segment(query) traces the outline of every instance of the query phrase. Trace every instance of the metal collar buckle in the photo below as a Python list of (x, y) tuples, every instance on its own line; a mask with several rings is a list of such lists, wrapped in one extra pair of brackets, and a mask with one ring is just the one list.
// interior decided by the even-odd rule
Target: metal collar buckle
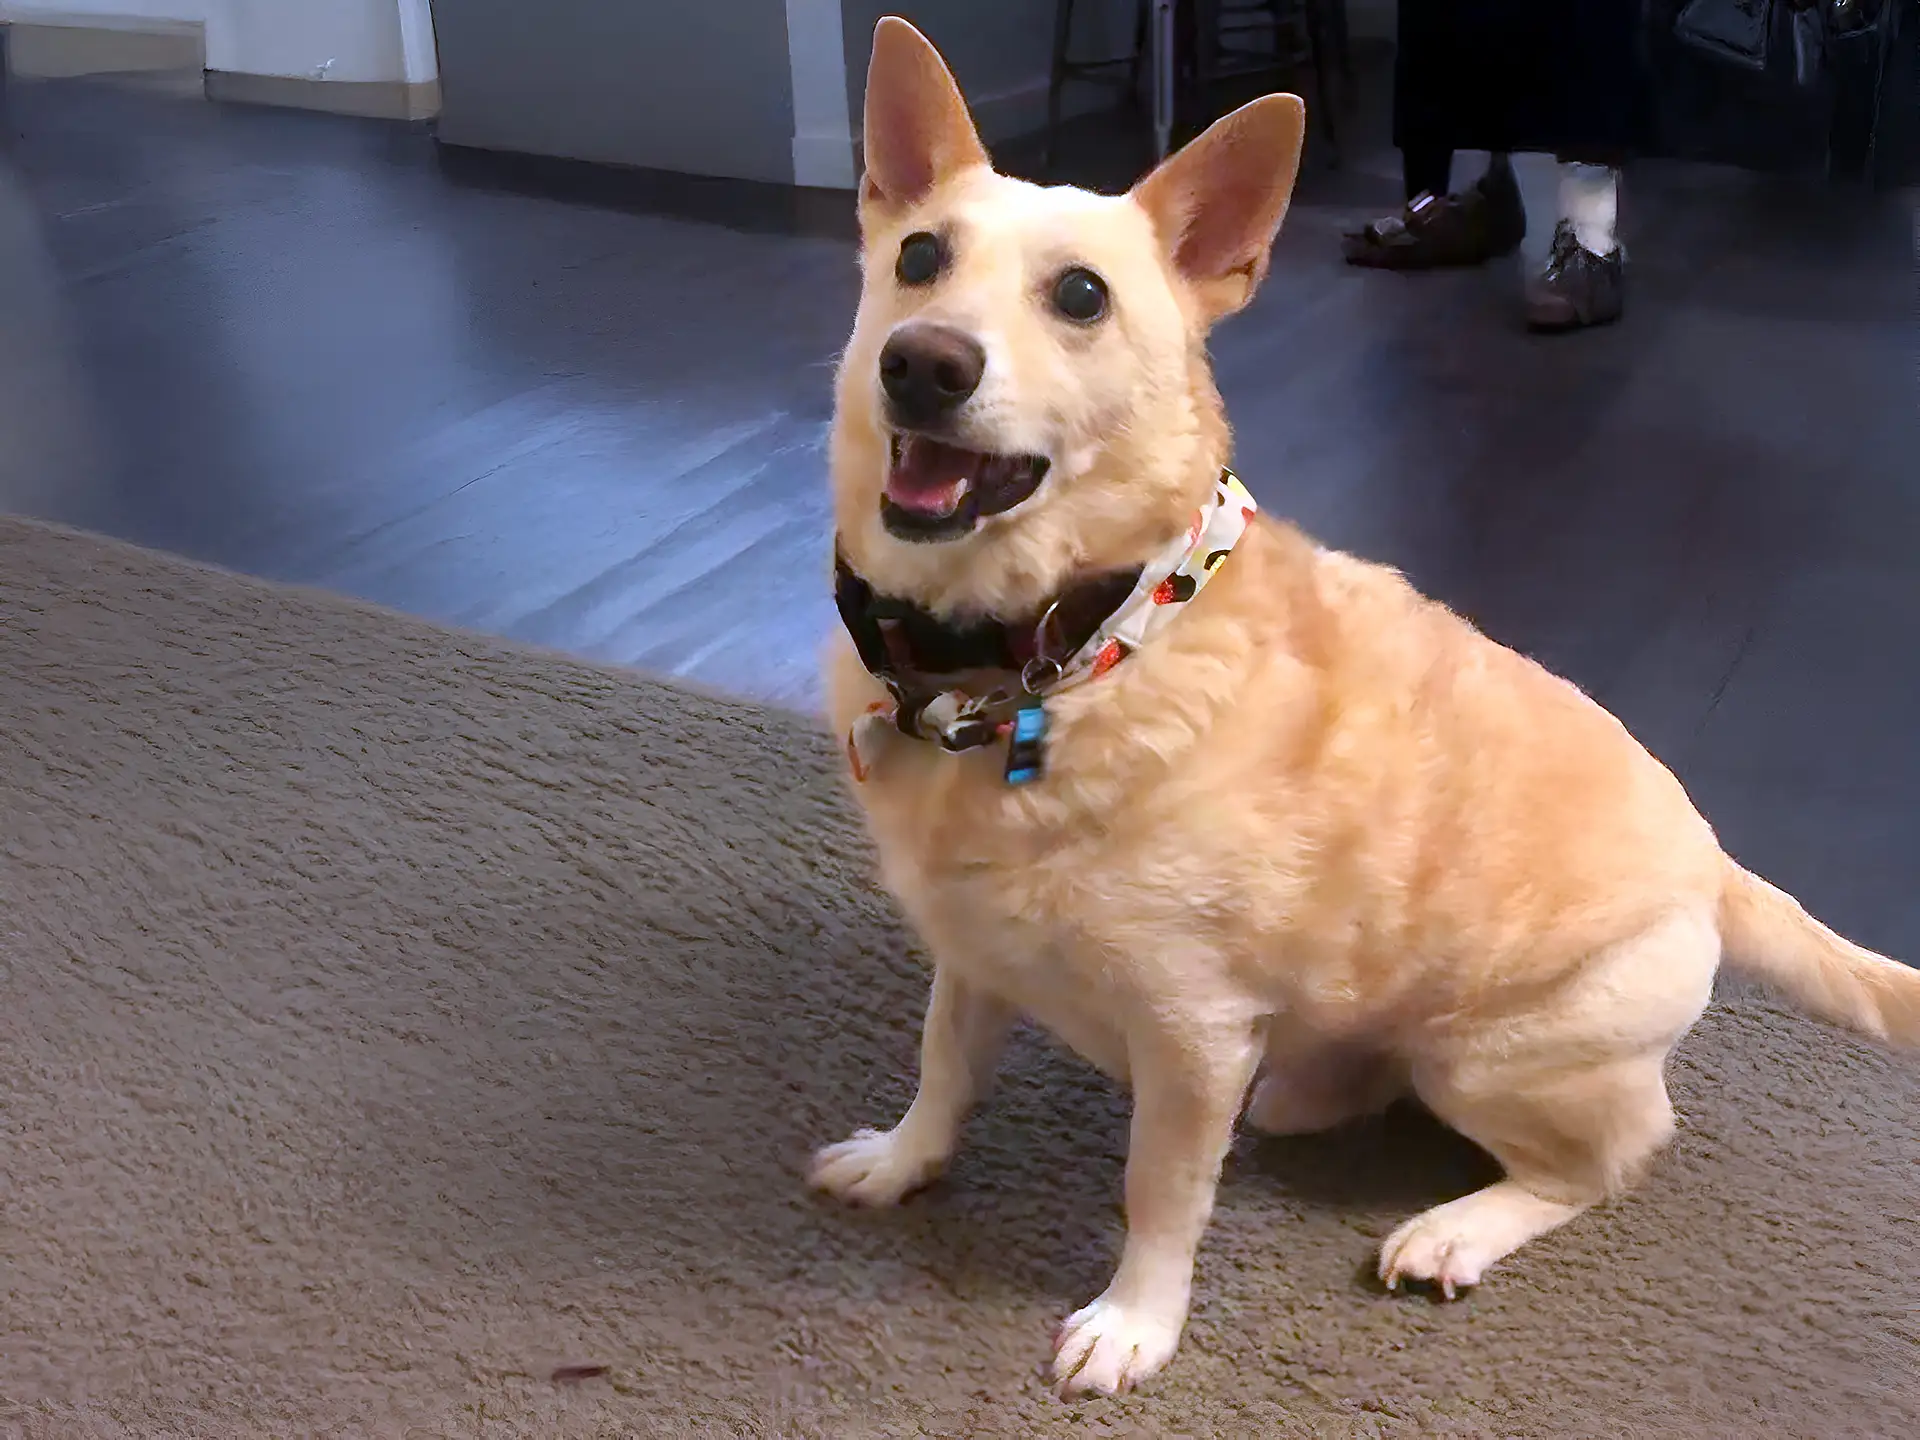
[(1033, 656), (1022, 667), (1020, 675), (1022, 689), (1029, 697), (1039, 697), (1048, 689), (1059, 683), (1065, 672), (1063, 659), (1052, 654), (1052, 626), (1061, 602), (1056, 598), (1042, 613), (1033, 630)]

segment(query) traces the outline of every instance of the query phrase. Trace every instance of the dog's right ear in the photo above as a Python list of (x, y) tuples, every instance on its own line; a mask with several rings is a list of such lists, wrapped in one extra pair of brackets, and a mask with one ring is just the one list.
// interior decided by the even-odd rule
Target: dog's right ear
[(1304, 104), (1294, 95), (1273, 94), (1254, 101), (1215, 122), (1206, 132), (1162, 163), (1133, 189), (1132, 195), (1152, 219), (1176, 272), (1182, 277), (1208, 324), (1247, 305), (1266, 271), (1274, 238), (1286, 211), (1298, 171), (1305, 124)]
[(866, 90), (863, 129), (865, 168), (860, 200), (862, 218), (896, 213), (924, 199), (938, 183), (959, 172), (990, 163), (957, 84), (936, 49), (914, 26), (897, 16), (885, 16), (876, 27)]

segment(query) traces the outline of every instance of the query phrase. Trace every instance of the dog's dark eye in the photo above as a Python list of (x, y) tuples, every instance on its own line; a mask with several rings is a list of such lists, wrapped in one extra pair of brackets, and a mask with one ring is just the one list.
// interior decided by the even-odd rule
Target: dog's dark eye
[(929, 232), (918, 232), (908, 236), (902, 243), (896, 265), (896, 277), (902, 284), (916, 287), (928, 284), (938, 277), (946, 263), (946, 249), (939, 237)]
[(1107, 311), (1108, 291), (1104, 281), (1090, 270), (1076, 266), (1064, 272), (1055, 283), (1052, 300), (1055, 309), (1063, 316), (1078, 323), (1089, 323), (1099, 320)]

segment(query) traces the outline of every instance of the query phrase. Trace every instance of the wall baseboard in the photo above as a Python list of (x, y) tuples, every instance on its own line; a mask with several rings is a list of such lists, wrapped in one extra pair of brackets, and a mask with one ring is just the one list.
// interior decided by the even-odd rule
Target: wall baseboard
[(204, 75), (207, 98), (225, 103), (299, 109), (367, 118), (411, 121), (428, 120), (440, 112), (440, 87), (438, 82), (370, 81), (333, 81), (210, 70)]
[(47, 79), (167, 71), (200, 71), (205, 61), (204, 29), (199, 23), (123, 16), (69, 16), (35, 11), (34, 18), (0, 21), (8, 29), (7, 62), (10, 72), (19, 77)]

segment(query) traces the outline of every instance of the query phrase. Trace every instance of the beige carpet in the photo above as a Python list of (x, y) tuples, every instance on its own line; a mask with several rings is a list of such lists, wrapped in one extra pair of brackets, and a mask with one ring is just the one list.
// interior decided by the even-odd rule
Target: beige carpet
[(1385, 1297), (1364, 1276), (1375, 1241), (1398, 1217), (1474, 1183), (1485, 1162), (1415, 1113), (1314, 1141), (1241, 1144), (1204, 1254), (1197, 1314), (1177, 1365), (1139, 1397), (1065, 1407), (1040, 1382), (1050, 1324), (1102, 1284), (1117, 1233), (1123, 1107), (1102, 1083), (1037, 1041), (1025, 1044), (951, 1181), (899, 1215), (849, 1215), (807, 1198), (796, 1178), (811, 1145), (894, 1112), (907, 1097), (922, 979), (841, 794), (832, 751), (804, 721), (11, 521), (0, 540), (0, 1435), (1018, 1435), (1920, 1435), (1913, 1276), (1920, 1197), (1920, 1069), (1751, 999), (1714, 1012), (1676, 1067), (1684, 1138), (1642, 1194), (1535, 1246), (1462, 1305)]

